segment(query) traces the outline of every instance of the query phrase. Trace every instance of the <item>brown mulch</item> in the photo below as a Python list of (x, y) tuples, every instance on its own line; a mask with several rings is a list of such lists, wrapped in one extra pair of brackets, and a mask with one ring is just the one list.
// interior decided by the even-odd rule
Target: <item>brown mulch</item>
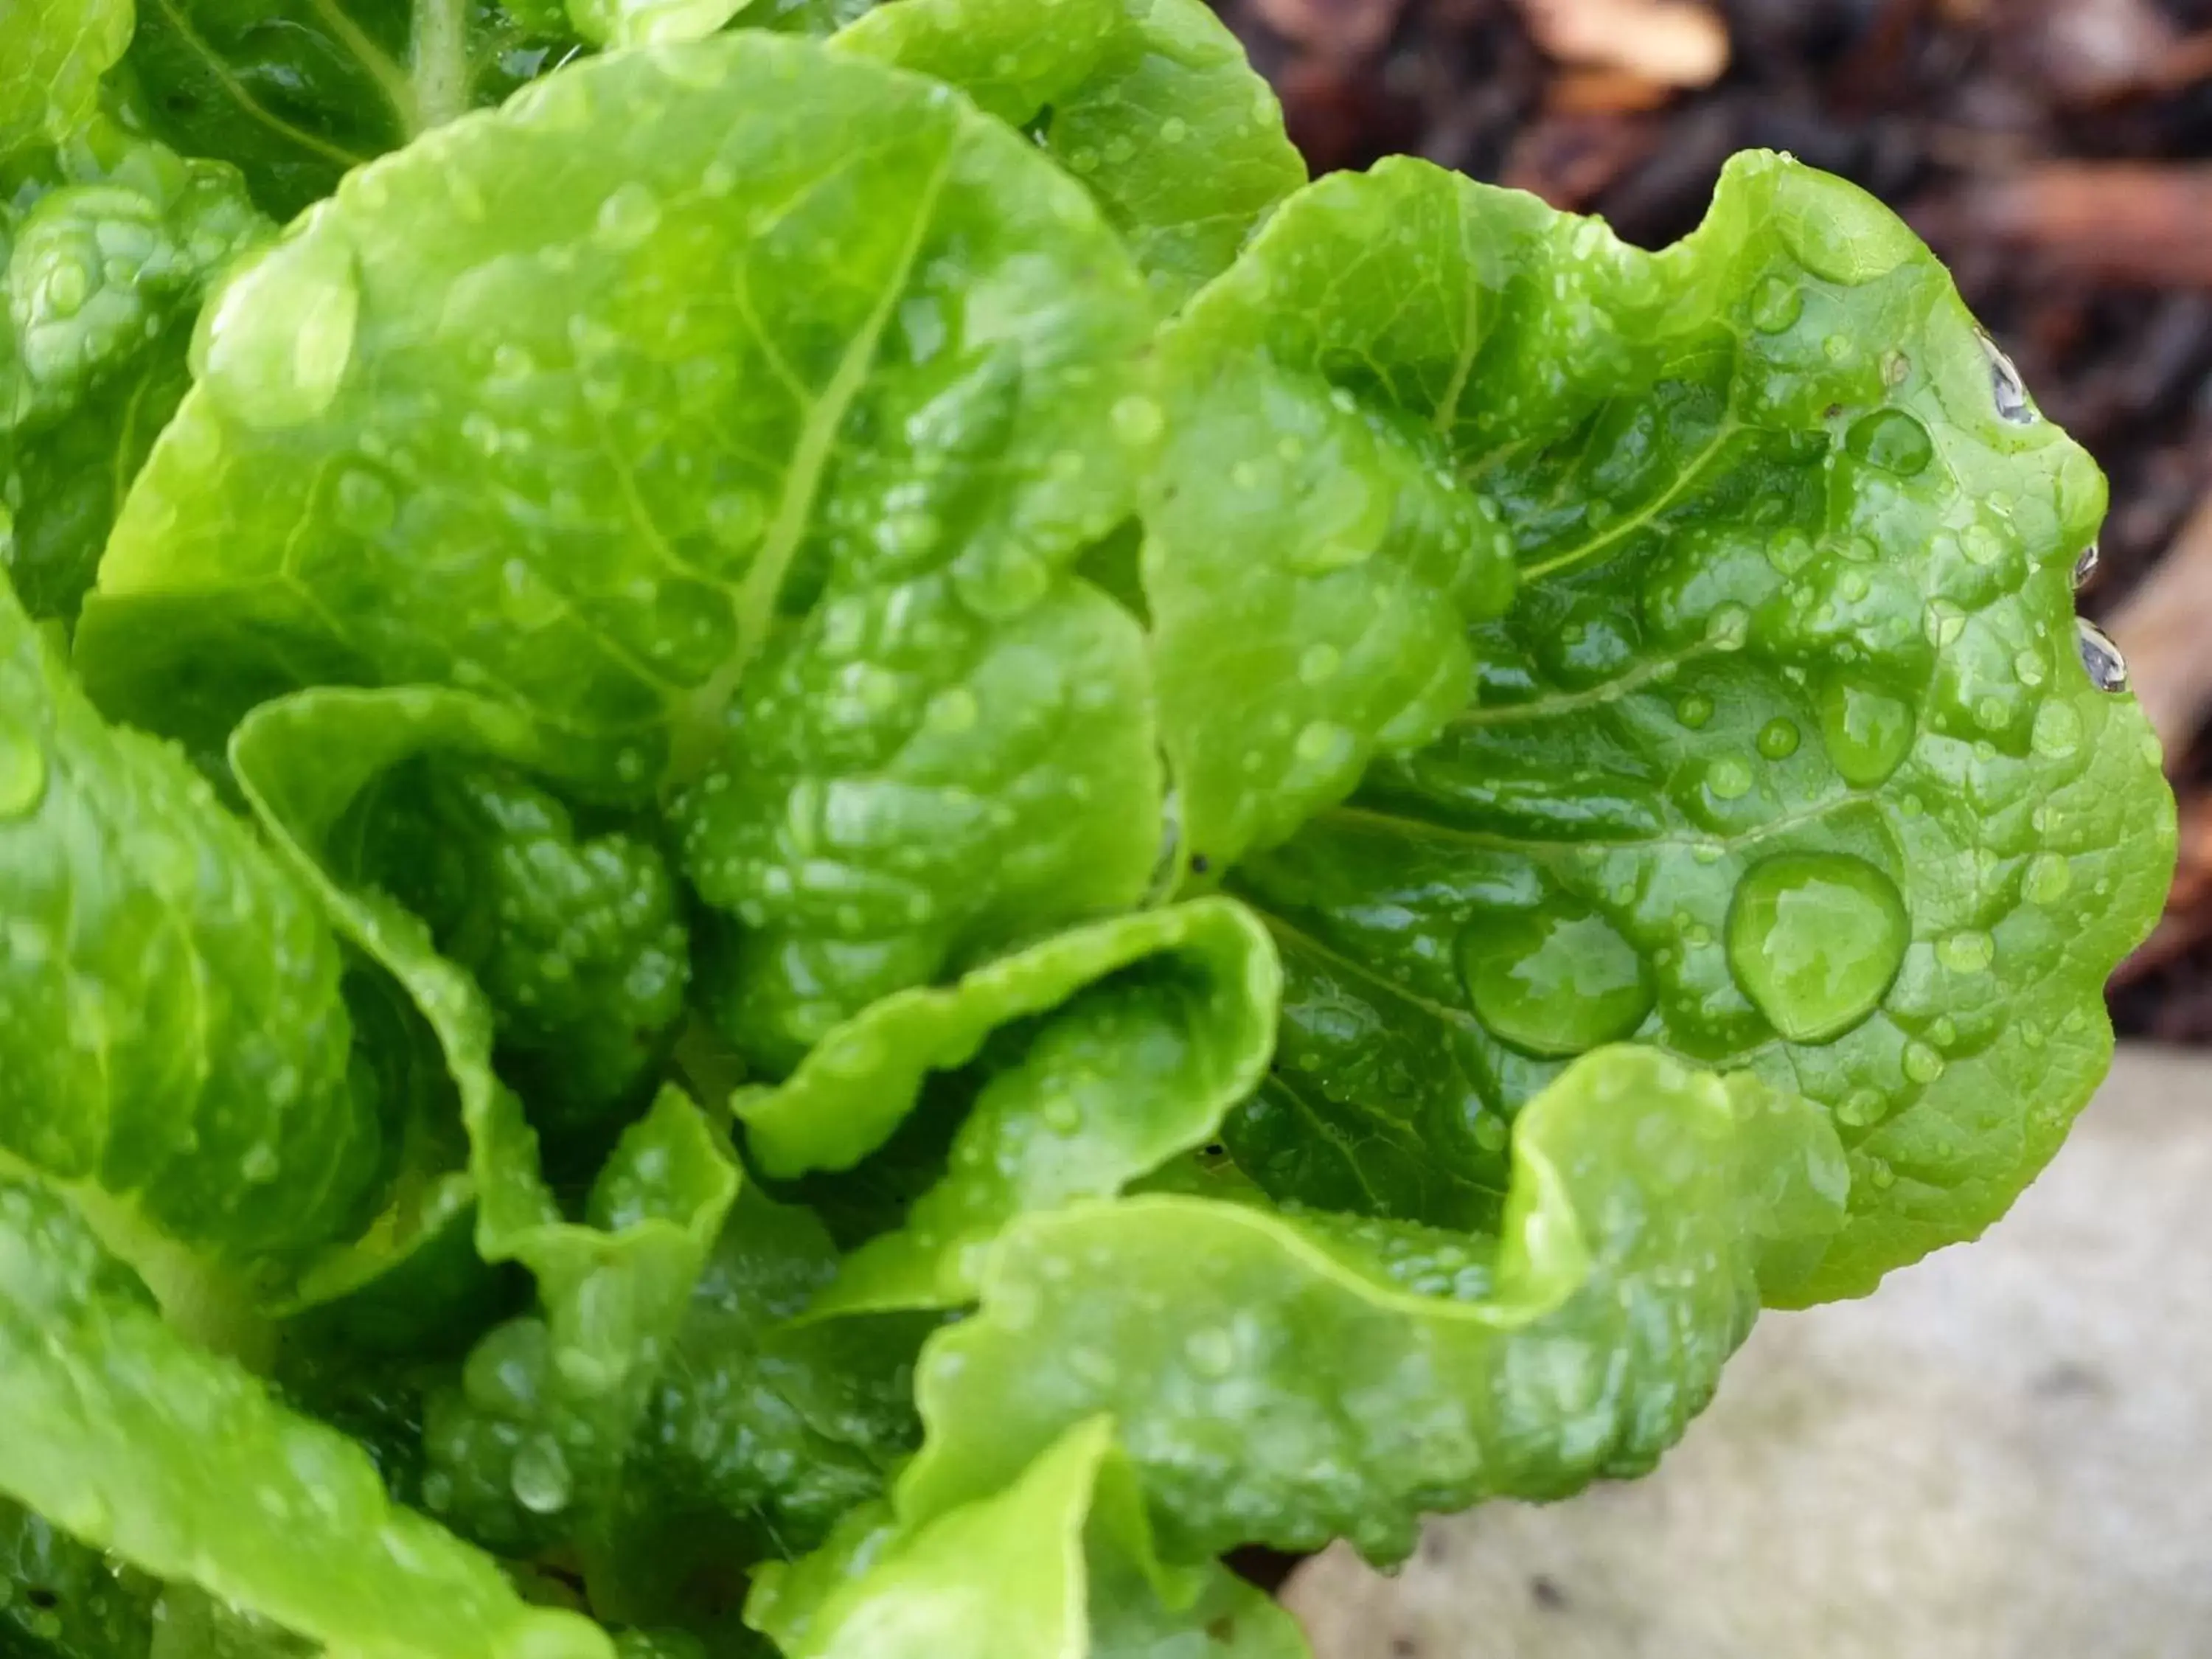
[(1407, 151), (1607, 217), (1630, 240), (1657, 246), (1697, 223), (1724, 157), (1741, 148), (1776, 148), (1858, 181), (1899, 209), (1950, 264), (1970, 306), (2013, 354), (2044, 410), (2092, 449), (2113, 483), (2100, 572), (2082, 607), (2113, 627), (2166, 732), (2184, 808), (2182, 869), (2160, 934), (2116, 979), (2112, 1003), (2122, 1029), (2182, 1041), (2212, 1039), (2212, 0), (1216, 0), (1283, 96), (1292, 133), (1319, 171)]

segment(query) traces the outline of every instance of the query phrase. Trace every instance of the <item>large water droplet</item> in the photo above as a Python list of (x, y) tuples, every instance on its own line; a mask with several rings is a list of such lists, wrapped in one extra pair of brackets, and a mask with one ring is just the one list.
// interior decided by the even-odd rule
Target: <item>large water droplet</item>
[(1762, 280), (1753, 293), (1750, 307), (1750, 320), (1759, 332), (1771, 334), (1784, 331), (1796, 323), (1803, 310), (1802, 290), (1797, 284), (1778, 276), (1769, 276)]
[(1571, 1055), (1634, 1031), (1652, 1006), (1653, 994), (1643, 961), (1631, 944), (1605, 919), (1584, 909), (1482, 918), (1470, 926), (1460, 942), (1461, 969), (1476, 1014), (1497, 1036), (1530, 1053), (1547, 1055)]
[(1779, 1033), (1795, 1042), (1820, 1042), (1850, 1030), (1872, 1012), (1896, 975), (1910, 937), (1905, 907), (1894, 884), (1871, 864), (1842, 854), (1784, 854), (1757, 866), (1738, 888), (1728, 921), (1726, 955), (1737, 983)]
[(1822, 692), (1819, 713), (1823, 739), (1838, 773), (1854, 787), (1869, 788), (1885, 781), (1896, 769), (1911, 746), (1917, 723), (1911, 708), (1904, 700), (1850, 680), (1839, 678), (1830, 682)]
[(615, 252), (627, 251), (642, 244), (660, 226), (663, 210), (659, 198), (647, 185), (633, 179), (623, 185), (605, 198), (596, 218), (592, 238), (601, 246)]
[(2129, 681), (2128, 667), (2118, 647), (2096, 624), (2085, 618), (2077, 618), (2077, 638), (2082, 664), (2093, 684), (2100, 691), (2117, 693), (2126, 690)]
[(2082, 735), (2082, 723), (2079, 714), (2071, 704), (2055, 699), (2044, 702), (2037, 710), (2032, 730), (2031, 743), (2036, 753), (2047, 758), (2063, 760), (2077, 751)]
[(1778, 717), (1766, 723), (1759, 734), (1755, 743), (1761, 755), (1770, 760), (1784, 759), (1795, 753), (1801, 742), (1799, 729), (1794, 722), (1786, 718)]
[(0, 820), (18, 819), (29, 816), (43, 799), (47, 784), (48, 767), (44, 750), (35, 735), (18, 724), (15, 718), (0, 711)]
[(353, 357), (361, 301), (353, 250), (331, 221), (313, 222), (307, 233), (280, 245), (230, 279), (203, 317), (194, 344), (194, 373), (222, 410), (247, 426), (267, 428), (302, 423), (324, 412), (336, 398)]
[(511, 1486), (518, 1503), (535, 1514), (553, 1514), (566, 1507), (572, 1492), (572, 1476), (559, 1445), (549, 1437), (537, 1436), (525, 1442), (516, 1451), (511, 1472)]
[(1845, 447), (1853, 456), (1899, 477), (1911, 477), (1923, 471), (1933, 455), (1933, 443), (1927, 430), (1917, 418), (1903, 410), (1892, 409), (1873, 411), (1854, 422), (1846, 433)]
[(1990, 362), (1993, 404), (2000, 417), (2016, 424), (2031, 424), (2038, 418), (2027, 395), (2022, 378), (2011, 359), (1985, 331), (1977, 329), (1977, 334)]
[(2052, 853), (2037, 854), (2027, 866), (2023, 880), (2023, 893), (2028, 901), (2039, 906), (2049, 907), (2062, 899), (2070, 888), (2072, 879), (2070, 865), (2065, 857)]

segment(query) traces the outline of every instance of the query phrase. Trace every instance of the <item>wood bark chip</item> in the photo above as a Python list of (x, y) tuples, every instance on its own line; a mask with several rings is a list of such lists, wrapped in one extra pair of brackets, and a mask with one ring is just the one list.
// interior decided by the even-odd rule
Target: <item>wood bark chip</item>
[(1731, 46), (1726, 25), (1714, 10), (1692, 0), (1518, 0), (1530, 32), (1550, 57), (1565, 65), (1623, 72), (1662, 88), (1683, 88), (1709, 85), (1728, 67)]

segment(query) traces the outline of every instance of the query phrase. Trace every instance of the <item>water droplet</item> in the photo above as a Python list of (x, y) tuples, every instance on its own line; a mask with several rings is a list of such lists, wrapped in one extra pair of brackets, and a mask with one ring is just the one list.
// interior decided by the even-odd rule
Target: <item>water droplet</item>
[(20, 724), (17, 717), (0, 709), (0, 820), (26, 818), (41, 802), (47, 787), (48, 768), (45, 752), (36, 735)]
[(1799, 169), (1786, 179), (1771, 210), (1772, 220), (1793, 255), (1813, 275), (1839, 284), (1855, 287), (1881, 278), (1912, 257), (1919, 246), (1911, 230), (1872, 198), (1841, 180)]
[(202, 319), (193, 352), (195, 374), (222, 410), (249, 427), (269, 428), (304, 423), (325, 411), (335, 399), (352, 361), (361, 300), (352, 250), (331, 220), (312, 220), (307, 232), (280, 245), (229, 278)]
[(2038, 419), (2016, 365), (1985, 331), (1975, 331), (1990, 362), (1993, 404), (2001, 418), (2016, 424), (2030, 424)]
[(1192, 1372), (1202, 1378), (1217, 1381), (1230, 1375), (1236, 1364), (1237, 1346), (1231, 1332), (1217, 1328), (1205, 1328), (1191, 1333), (1184, 1341), (1184, 1352)]
[(1819, 711), (1823, 741), (1838, 773), (1854, 787), (1874, 787), (1892, 775), (1910, 749), (1916, 732), (1913, 709), (1903, 700), (1848, 679), (1831, 680), (1822, 691)]
[(1181, 118), (1171, 117), (1163, 122), (1160, 131), (1160, 137), (1163, 143), (1170, 146), (1182, 143), (1188, 137), (1189, 130), (1187, 123)]
[(1731, 602), (1719, 605), (1707, 619), (1706, 642), (1716, 651), (1726, 653), (1741, 649), (1748, 638), (1751, 618), (1748, 609), (1741, 604)]
[(2077, 558), (2072, 574), (2073, 587), (2078, 592), (2087, 587), (2094, 579), (2100, 568), (2101, 559), (2100, 544), (2094, 539)]
[(596, 219), (592, 239), (602, 246), (618, 252), (633, 249), (651, 237), (662, 221), (662, 205), (653, 191), (642, 183), (633, 179), (617, 189), (603, 202)]
[(2022, 685), (2032, 690), (2042, 686), (2047, 677), (2044, 657), (2035, 649), (2024, 647), (2014, 654), (2014, 667), (2015, 675)]
[(1936, 951), (1939, 963), (1954, 973), (1976, 974), (1988, 970), (1994, 958), (1994, 941), (1988, 933), (1975, 928), (1945, 935), (1937, 944)]
[(1339, 672), (1342, 659), (1340, 651), (1334, 646), (1326, 643), (1317, 643), (1307, 648), (1301, 657), (1298, 672), (1300, 680), (1308, 686), (1320, 686), (1334, 678)]
[(1354, 747), (1353, 735), (1347, 728), (1330, 721), (1314, 721), (1305, 726), (1297, 734), (1293, 749), (1298, 761), (1312, 767), (1335, 767), (1349, 758)]
[(1852, 455), (1885, 471), (1901, 477), (1913, 477), (1924, 471), (1934, 453), (1933, 443), (1925, 427), (1912, 416), (1899, 409), (1875, 410), (1855, 422), (1845, 434), (1845, 448)]
[(1460, 941), (1461, 968), (1474, 1011), (1486, 1025), (1504, 1040), (1535, 1054), (1571, 1055), (1634, 1031), (1652, 1006), (1653, 995), (1642, 960), (1629, 942), (1605, 919), (1584, 909), (1485, 917), (1470, 925)]
[(2070, 864), (2063, 856), (2051, 852), (2036, 855), (2027, 866), (2023, 880), (2023, 892), (2028, 902), (2047, 908), (2061, 900), (2069, 890), (2072, 879)]
[(1969, 562), (1979, 567), (1987, 568), (1999, 562), (2006, 550), (2005, 538), (1986, 523), (1977, 522), (1967, 528), (1960, 539), (1961, 549)]
[(258, 1141), (249, 1149), (241, 1161), (240, 1172), (246, 1182), (256, 1185), (264, 1184), (276, 1177), (280, 1167), (278, 1155), (273, 1145), (266, 1141)]
[(1121, 398), (1113, 407), (1110, 418), (1116, 434), (1125, 444), (1133, 447), (1147, 447), (1158, 440), (1164, 427), (1164, 418), (1159, 404), (1151, 398), (1134, 394)]
[(1923, 1085), (1931, 1084), (1940, 1079), (1946, 1068), (1945, 1059), (1936, 1048), (1923, 1042), (1915, 1041), (1907, 1043), (1903, 1052), (1902, 1065), (1905, 1076), (1913, 1082)]
[(2047, 758), (2062, 759), (2075, 754), (2082, 737), (2082, 724), (2080, 714), (2071, 704), (2057, 699), (2046, 700), (2037, 710), (2032, 731), (2032, 744), (2036, 753)]
[(1872, 1125), (1886, 1115), (1888, 1103), (1885, 1097), (1875, 1090), (1863, 1088), (1851, 1091), (1835, 1109), (1835, 1115), (1838, 1121), (1849, 1127), (1862, 1127)]
[(525, 1442), (515, 1452), (509, 1481), (517, 1501), (533, 1513), (545, 1515), (559, 1512), (568, 1503), (572, 1489), (572, 1479), (564, 1456), (558, 1444), (547, 1436), (536, 1436)]
[(1905, 905), (1894, 884), (1870, 864), (1843, 854), (1784, 854), (1757, 866), (1740, 884), (1728, 918), (1726, 953), (1732, 973), (1748, 998), (1783, 1036), (1798, 1042), (1822, 1042), (1853, 1027), (1872, 1012), (1896, 975), (1910, 935)]
[(1715, 709), (1711, 698), (1700, 693), (1692, 692), (1683, 696), (1675, 706), (1675, 716), (1680, 724), (1689, 729), (1700, 729), (1708, 723)]
[(1750, 769), (1742, 760), (1734, 756), (1725, 756), (1713, 762), (1706, 770), (1706, 787), (1716, 799), (1724, 801), (1739, 799), (1750, 791), (1753, 780)]
[(1778, 717), (1766, 724), (1757, 736), (1757, 746), (1761, 755), (1771, 760), (1784, 759), (1795, 753), (1801, 743), (1800, 731), (1795, 723), (1785, 718)]
[(1929, 605), (1923, 624), (1923, 634), (1929, 644), (1940, 649), (1955, 643), (1964, 635), (1965, 614), (1951, 601), (1936, 599)]
[(2077, 640), (2081, 662), (2093, 684), (2100, 691), (2113, 693), (2125, 691), (2129, 682), (2128, 667), (2118, 647), (2096, 624), (2085, 618), (2077, 618)]
[(1769, 276), (1758, 285), (1752, 300), (1749, 314), (1753, 327), (1760, 332), (1772, 334), (1784, 331), (1796, 323), (1802, 311), (1802, 290), (1796, 284), (1782, 277)]

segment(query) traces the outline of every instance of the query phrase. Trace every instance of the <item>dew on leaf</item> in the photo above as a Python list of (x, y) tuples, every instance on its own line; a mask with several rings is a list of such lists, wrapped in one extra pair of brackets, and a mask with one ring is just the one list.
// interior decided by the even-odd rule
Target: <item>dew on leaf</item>
[(1910, 936), (1905, 902), (1889, 878), (1864, 861), (1844, 854), (1795, 854), (1778, 856), (1757, 866), (1739, 885), (1728, 918), (1726, 952), (1732, 975), (1752, 1002), (1783, 1036), (1796, 1042), (1820, 1042), (1839, 1035), (1869, 1015), (1896, 976)]
[(333, 516), (340, 527), (362, 538), (375, 538), (391, 528), (398, 514), (396, 493), (380, 475), (366, 468), (354, 467), (341, 471), (334, 487), (332, 502)]
[(354, 256), (349, 245), (334, 231), (313, 228), (242, 269), (228, 281), (203, 319), (194, 345), (194, 372), (213, 401), (228, 414), (251, 428), (272, 428), (303, 423), (323, 413), (334, 400), (351, 364), (362, 302)]
[(515, 1498), (525, 1509), (539, 1515), (555, 1514), (566, 1507), (572, 1495), (572, 1476), (559, 1445), (547, 1436), (533, 1436), (516, 1450), (509, 1479)]
[(2017, 367), (1985, 331), (1975, 331), (1990, 363), (1992, 398), (1996, 412), (2003, 420), (2017, 424), (2032, 424), (2037, 418)]
[(1468, 927), (1459, 942), (1462, 974), (1477, 1017), (1504, 1040), (1535, 1054), (1568, 1055), (1626, 1035), (1640, 1024), (1655, 1000), (1644, 963), (1631, 943), (1604, 918), (1584, 909), (1480, 918)]
[(1913, 477), (1924, 471), (1934, 453), (1933, 442), (1925, 427), (1914, 416), (1902, 410), (1875, 410), (1855, 422), (1845, 434), (1845, 447), (1854, 457), (1899, 477)]
[(2035, 856), (2027, 866), (2023, 880), (2023, 893), (2031, 902), (2045, 907), (2054, 904), (2063, 898), (2070, 888), (2072, 880), (2071, 867), (2068, 860), (2060, 854), (2046, 852)]
[(2124, 692), (2129, 685), (2129, 674), (2125, 660), (2116, 644), (2096, 624), (2085, 618), (2077, 618), (2077, 641), (2082, 665), (2093, 684), (2100, 690), (2109, 693)]
[(1714, 711), (1712, 699), (1700, 693), (1692, 692), (1684, 696), (1675, 706), (1675, 717), (1680, 724), (1689, 729), (1700, 729), (1708, 723)]
[(1230, 1375), (1235, 1365), (1237, 1347), (1234, 1337), (1226, 1330), (1209, 1327), (1192, 1332), (1185, 1340), (1184, 1353), (1192, 1372), (1207, 1380), (1218, 1380)]
[(1955, 973), (1975, 974), (1988, 970), (1994, 957), (1994, 942), (1988, 933), (1975, 928), (1945, 935), (1936, 945), (1936, 957), (1945, 968)]
[(1301, 656), (1297, 675), (1301, 682), (1309, 686), (1317, 687), (1326, 683), (1337, 674), (1341, 665), (1342, 659), (1340, 651), (1331, 644), (1322, 642), (1309, 647)]
[(2045, 702), (2038, 709), (2032, 729), (2032, 744), (2036, 753), (2047, 758), (2061, 759), (2072, 756), (2078, 750), (2082, 735), (2082, 724), (2080, 714), (2070, 703), (2054, 699)]
[(1762, 756), (1771, 760), (1784, 759), (1795, 753), (1800, 745), (1800, 731), (1794, 722), (1785, 717), (1777, 717), (1768, 722), (1761, 730), (1756, 740), (1758, 748)]
[(1725, 756), (1712, 763), (1706, 773), (1706, 786), (1715, 798), (1725, 801), (1739, 799), (1750, 791), (1753, 780), (1750, 769), (1742, 760), (1734, 756)]
[(2100, 568), (2101, 557), (2100, 543), (2093, 540), (2076, 559), (2072, 574), (2072, 583), (2076, 592), (2085, 588), (2094, 580)]
[(1941, 1078), (1946, 1068), (1946, 1062), (1941, 1053), (1925, 1042), (1915, 1041), (1907, 1043), (1902, 1054), (1902, 1065), (1905, 1076), (1913, 1082), (1923, 1085), (1932, 1084)]
[(1849, 1127), (1863, 1127), (1875, 1123), (1886, 1114), (1888, 1103), (1885, 1097), (1869, 1087), (1851, 1091), (1834, 1109), (1838, 1121)]

